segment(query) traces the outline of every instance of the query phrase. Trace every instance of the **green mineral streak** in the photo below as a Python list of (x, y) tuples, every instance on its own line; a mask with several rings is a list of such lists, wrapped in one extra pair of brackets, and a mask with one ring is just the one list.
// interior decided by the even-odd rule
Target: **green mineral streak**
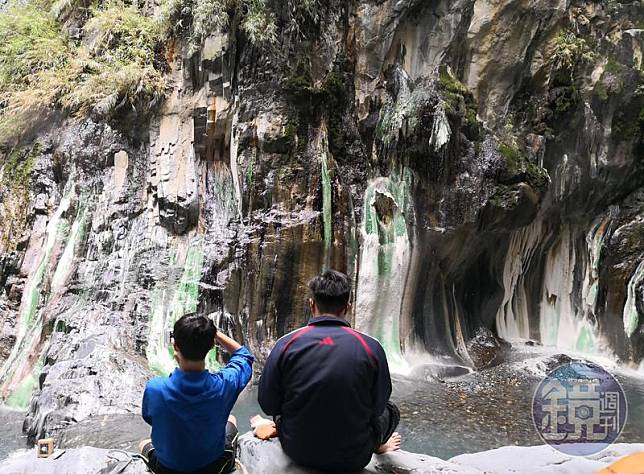
[(594, 349), (594, 338), (591, 330), (587, 327), (583, 327), (580, 332), (577, 339), (576, 346), (576, 350), (585, 353), (592, 353)]
[(390, 275), (392, 270), (393, 264), (393, 250), (390, 245), (386, 245), (378, 249), (378, 274), (381, 276), (386, 276)]
[(174, 366), (173, 359), (173, 355), (170, 347), (164, 347), (163, 345), (165, 326), (165, 290), (154, 289), (152, 293), (151, 315), (149, 319), (149, 325), (150, 331), (146, 353), (151, 371), (159, 375), (168, 375)]
[[(191, 243), (187, 250), (182, 275), (174, 290), (171, 302), (166, 306), (166, 290), (154, 290), (153, 295), (152, 313), (150, 319), (150, 332), (148, 348), (146, 352), (151, 370), (161, 375), (166, 375), (175, 368), (174, 352), (171, 346), (166, 346), (164, 340), (166, 331), (172, 330), (175, 322), (183, 315), (196, 311), (198, 303), (199, 287), (204, 259), (200, 241), (196, 240)], [(212, 363), (209, 358), (208, 369), (213, 367)]]
[(15, 344), (9, 356), (0, 370), (0, 387), (4, 387), (7, 383), (11, 383), (15, 372), (20, 363), (26, 359), (25, 351), (33, 346), (34, 338), (39, 337), (43, 323), (36, 317), (40, 303), (48, 299), (48, 294), (42, 294), (43, 284), (56, 241), (60, 239), (61, 230), (65, 230), (61, 223), (61, 216), (69, 207), (74, 187), (73, 181), (70, 179), (58, 208), (48, 223), (46, 230), (47, 235), (40, 255), (40, 259), (24, 290), (21, 306), (21, 310), (17, 322), (17, 335)]
[[(384, 244), (395, 242), (395, 237), (407, 236), (407, 225), (405, 217), (409, 206), (409, 188), (408, 181), (411, 176), (404, 172), (403, 179), (398, 180), (388, 179), (378, 190), (370, 186), (365, 193), (365, 232), (368, 234), (378, 234), (380, 242)], [(393, 200), (396, 208), (394, 209), (393, 221), (386, 223), (379, 220), (375, 205), (376, 192), (384, 194)]]
[(217, 354), (218, 352), (216, 346), (214, 349), (209, 352), (206, 358), (206, 367), (210, 370), (215, 370), (220, 368), (220, 365), (217, 359)]
[(35, 315), (42, 297), (41, 293), (41, 289), (45, 274), (47, 268), (52, 255), (54, 246), (61, 232), (65, 232), (66, 228), (61, 223), (60, 219), (63, 212), (69, 207), (70, 199), (66, 196), (62, 201), (57, 211), (48, 224), (47, 229), (47, 237), (41, 259), (25, 292), (26, 304), (22, 312), (20, 318), (22, 323), (28, 329), (32, 326)]
[(375, 188), (371, 186), (366, 189), (364, 201), (365, 217), (364, 226), (366, 234), (378, 234), (378, 220), (376, 211), (374, 206), (375, 194)]
[(551, 315), (543, 318), (544, 330), (544, 334), (543, 343), (550, 345), (556, 345), (558, 337), (560, 320), (559, 308), (554, 308)]
[(11, 396), (7, 399), (5, 403), (8, 407), (20, 409), (23, 409), (28, 407), (31, 400), (32, 394), (36, 384), (36, 379), (33, 374), (29, 374), (13, 392)]
[(626, 334), (630, 337), (634, 334), (638, 327), (639, 323), (639, 315), (636, 303), (637, 299), (637, 287), (644, 278), (644, 261), (642, 261), (635, 271), (628, 284), (627, 291), (627, 298), (623, 312), (623, 321)]
[[(411, 175), (406, 169), (397, 176), (389, 178), (379, 178), (370, 184), (365, 192), (363, 230), (367, 240), (363, 243), (361, 261), (361, 280), (369, 285), (368, 290), (371, 294), (372, 302), (366, 303), (372, 312), (366, 329), (380, 341), (392, 365), (403, 369), (407, 366), (400, 349), (399, 319), (397, 314), (392, 317), (384, 317), (382, 313), (396, 312), (399, 308), (402, 296), (402, 281), (408, 258), (406, 254), (409, 247), (405, 214), (409, 211), (409, 186), (411, 182)], [(391, 214), (384, 217), (378, 215), (377, 202), (379, 198), (393, 200)]]
[[(72, 267), (75, 254), (85, 235), (86, 217), (86, 207), (82, 206), (79, 210), (76, 218), (70, 230), (65, 249), (57, 265), (52, 281), (51, 286), (52, 292), (54, 292), (62, 287), (69, 272)], [(61, 221), (61, 229), (66, 226)]]
[(184, 271), (175, 294), (170, 313), (172, 324), (179, 318), (185, 314), (196, 311), (198, 302), (199, 283), (201, 278), (203, 263), (203, 253), (199, 243), (190, 246), (188, 249), (184, 266)]
[(24, 409), (28, 408), (34, 391), (38, 383), (38, 375), (41, 371), (43, 366), (43, 358), (41, 357), (30, 374), (26, 376), (7, 399), (5, 403), (8, 407), (19, 409)]
[(332, 241), (332, 190), (331, 181), (329, 173), (326, 154), (322, 159), (322, 172), (323, 200), (323, 212), (324, 234), (325, 244), (330, 245)]

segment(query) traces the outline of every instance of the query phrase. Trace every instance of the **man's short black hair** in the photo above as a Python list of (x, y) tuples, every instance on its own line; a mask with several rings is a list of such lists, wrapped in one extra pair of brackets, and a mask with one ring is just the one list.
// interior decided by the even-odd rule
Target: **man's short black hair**
[(202, 315), (191, 313), (183, 316), (175, 322), (173, 332), (174, 340), (181, 354), (185, 359), (193, 361), (199, 361), (204, 360), (207, 354), (214, 347), (214, 339), (217, 332), (216, 328), (212, 320)]
[(341, 272), (333, 270), (327, 270), (320, 275), (315, 277), (309, 281), (308, 286), (311, 292), (317, 307), (322, 313), (338, 314), (342, 312), (349, 302), (351, 291), (351, 280), (347, 275)]

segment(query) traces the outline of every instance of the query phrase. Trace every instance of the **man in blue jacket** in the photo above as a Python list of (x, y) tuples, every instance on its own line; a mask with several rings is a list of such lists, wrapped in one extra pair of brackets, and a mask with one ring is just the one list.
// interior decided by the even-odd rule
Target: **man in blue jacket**
[[(208, 474), (221, 474), (233, 471), (235, 463), (234, 442), (238, 432), (230, 413), (239, 395), (251, 378), (253, 357), (249, 351), (231, 338), (218, 332), (211, 320), (201, 315), (191, 314), (182, 317), (175, 323), (173, 333), (175, 357), (179, 366), (170, 376), (154, 378), (147, 383), (143, 399), (142, 414), (145, 421), (152, 426), (152, 439), (143, 441), (140, 446), (142, 454), (148, 459), (148, 466), (157, 474), (191, 473)], [(205, 358), (216, 342), (232, 355), (227, 365), (218, 372), (210, 373), (205, 368)]]
[(394, 431), (401, 415), (395, 405), (389, 401), (392, 389), (387, 360), (382, 346), (374, 339), (353, 329), (344, 318), (350, 310), (351, 282), (345, 274), (330, 270), (308, 282), (312, 297), (309, 301), (313, 316), (308, 325), (281, 338), (270, 353), (259, 384), (258, 400), (264, 412), (274, 417), (278, 435), (284, 452), (298, 464), (324, 471), (358, 471), (368, 464), (374, 451), (380, 453), (399, 449), (401, 438)]

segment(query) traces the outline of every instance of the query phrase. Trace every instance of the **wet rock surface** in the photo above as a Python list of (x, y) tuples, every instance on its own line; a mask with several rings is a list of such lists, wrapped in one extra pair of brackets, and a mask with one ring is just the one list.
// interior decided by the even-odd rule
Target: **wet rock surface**
[(500, 364), (505, 360), (505, 357), (509, 351), (511, 346), (508, 342), (501, 340), (495, 336), (493, 332), (485, 328), (480, 328), (471, 340), (469, 340), (466, 346), (468, 354), (475, 369), (480, 369)]

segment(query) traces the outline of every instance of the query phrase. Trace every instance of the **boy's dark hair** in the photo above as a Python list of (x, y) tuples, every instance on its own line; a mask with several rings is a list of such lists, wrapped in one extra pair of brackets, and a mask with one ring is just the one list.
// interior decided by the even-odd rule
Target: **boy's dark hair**
[(351, 281), (347, 275), (341, 272), (333, 270), (328, 270), (321, 274), (311, 279), (308, 284), (309, 289), (319, 310), (324, 313), (338, 314), (346, 307), (349, 302), (351, 291)]
[(199, 361), (203, 360), (214, 345), (214, 339), (217, 331), (213, 321), (199, 314), (194, 313), (183, 316), (174, 323), (173, 334), (174, 340), (179, 350), (184, 358), (193, 361)]

